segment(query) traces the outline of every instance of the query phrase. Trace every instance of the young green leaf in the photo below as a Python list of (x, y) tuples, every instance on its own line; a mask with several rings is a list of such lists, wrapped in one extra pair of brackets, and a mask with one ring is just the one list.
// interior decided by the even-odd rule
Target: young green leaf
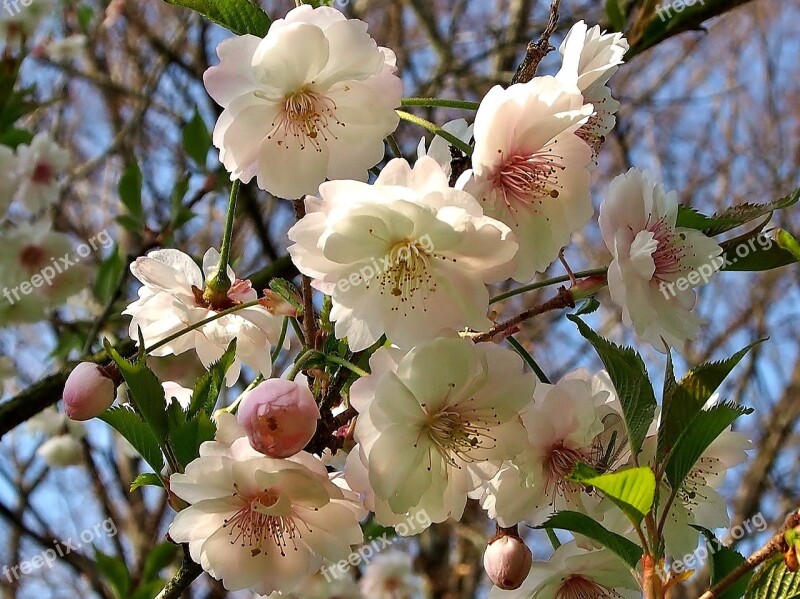
[(95, 296), (103, 305), (110, 301), (118, 285), (120, 278), (125, 270), (127, 265), (125, 258), (120, 250), (119, 246), (115, 244), (111, 253), (100, 264), (95, 282), (94, 291)]
[[(699, 529), (705, 538), (709, 556), (710, 586), (715, 585), (731, 572), (745, 561), (745, 557), (726, 546), (714, 536), (712, 532), (701, 527), (694, 527)], [(752, 571), (743, 576), (727, 590), (718, 595), (717, 599), (741, 599), (752, 576)], [(683, 569), (689, 569), (693, 566), (685, 564)]]
[(143, 360), (132, 362), (120, 355), (114, 348), (107, 344), (106, 349), (109, 355), (117, 365), (127, 385), (129, 394), (133, 403), (153, 432), (160, 444), (166, 439), (168, 430), (167, 407), (164, 389), (156, 376)]
[(781, 555), (777, 555), (759, 568), (753, 576), (744, 595), (744, 599), (790, 599), (800, 594), (800, 572), (791, 572), (786, 566)]
[(622, 6), (620, 0), (606, 0), (605, 7), (606, 13), (610, 22), (612, 25), (614, 30), (618, 32), (625, 32), (626, 17)]
[(672, 448), (680, 436), (734, 368), (750, 350), (763, 341), (758, 341), (741, 350), (726, 360), (701, 364), (688, 372), (678, 384), (674, 382), (671, 355), (668, 355), (664, 392), (662, 400), (662, 419), (659, 427), (657, 456), (661, 461)]
[(192, 418), (201, 411), (210, 416), (214, 410), (220, 393), (224, 385), (225, 377), (235, 358), (236, 346), (236, 339), (233, 339), (225, 352), (218, 361), (212, 364), (208, 372), (202, 375), (195, 386), (188, 412), (188, 419)]
[(136, 161), (134, 159), (127, 167), (120, 179), (118, 190), (121, 200), (127, 211), (130, 218), (137, 223), (144, 223), (144, 213), (142, 203), (142, 174)]
[(178, 546), (170, 542), (162, 542), (151, 549), (148, 554), (142, 572), (142, 578), (144, 582), (151, 582), (159, 579), (161, 571), (171, 565), (174, 561), (178, 551)]
[(633, 349), (619, 346), (599, 336), (580, 319), (573, 315), (566, 316), (577, 325), (581, 334), (594, 346), (608, 373), (619, 397), (623, 412), (629, 443), (634, 456), (640, 452), (643, 441), (654, 418), (657, 404), (650, 380), (642, 358)]
[(679, 207), (677, 222), (677, 227), (686, 227), (701, 230), (705, 235), (713, 236), (723, 233), (769, 214), (778, 209), (784, 209), (793, 205), (800, 201), (800, 187), (792, 193), (778, 200), (762, 204), (747, 203), (733, 206), (719, 213), (709, 216), (700, 213), (694, 209), (684, 206)]
[(109, 583), (118, 599), (128, 599), (131, 585), (131, 577), (125, 562), (118, 558), (107, 555), (95, 548), (95, 560), (99, 572)]
[(164, 485), (160, 476), (154, 473), (144, 473), (137, 476), (130, 485), (130, 491), (134, 491), (138, 488), (145, 486), (156, 486), (163, 487)]
[(800, 259), (800, 250), (796, 253), (792, 251), (798, 243), (793, 236), (784, 230), (778, 229), (774, 236), (765, 234), (759, 231), (754, 231), (745, 237), (731, 240), (722, 243), (724, 263), (721, 269), (726, 271), (753, 272), (770, 270), (797, 263)]
[(572, 480), (600, 490), (626, 514), (630, 520), (637, 524), (642, 520), (652, 507), (655, 495), (656, 482), (654, 472), (648, 467), (632, 468), (608, 474), (599, 475), (593, 470), (584, 464), (578, 464), (570, 476)]
[(213, 439), (216, 431), (216, 427), (205, 412), (200, 412), (196, 417), (186, 422), (180, 426), (170, 431), (169, 438), (176, 459), (181, 466), (185, 466), (198, 457), (199, 453), (199, 448), (202, 443)]
[(637, 544), (618, 534), (609, 531), (589, 516), (581, 513), (570, 511), (562, 511), (553, 515), (547, 522), (533, 528), (540, 529), (548, 528), (553, 529), (559, 529), (582, 535), (608, 548), (621, 558), (630, 568), (635, 569), (640, 561), (644, 550)]
[(705, 451), (717, 437), (737, 419), (743, 415), (752, 413), (752, 409), (747, 408), (727, 402), (722, 402), (699, 412), (687, 423), (685, 428), (677, 440), (667, 463), (666, 470), (667, 479), (673, 489), (680, 488), (684, 480)]
[(189, 157), (201, 168), (205, 169), (207, 155), (212, 143), (212, 138), (204, 121), (197, 110), (195, 110), (193, 117), (184, 128), (182, 135), (184, 149)]
[(115, 406), (98, 416), (123, 436), (135, 449), (155, 472), (160, 472), (164, 467), (164, 461), (159, 444), (149, 427), (133, 409), (125, 406)]
[(267, 14), (253, 2), (249, 0), (164, 0), (170, 4), (189, 8), (238, 35), (250, 34), (259, 37), (265, 37), (271, 25), (271, 20)]

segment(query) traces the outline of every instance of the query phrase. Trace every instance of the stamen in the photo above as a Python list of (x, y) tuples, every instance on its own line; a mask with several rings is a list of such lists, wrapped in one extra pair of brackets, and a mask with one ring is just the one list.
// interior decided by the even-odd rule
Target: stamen
[(546, 146), (537, 152), (527, 155), (515, 155), (504, 161), (502, 167), (492, 176), (492, 181), (496, 188), (502, 193), (508, 211), (519, 211), (519, 205), (530, 208), (537, 202), (541, 204), (543, 199), (547, 198), (554, 199), (559, 197), (562, 186), (559, 181), (559, 175), (565, 168), (562, 162), (564, 158), (553, 152), (556, 141), (552, 145)]
[[(272, 128), (267, 138), (279, 137), (278, 146), (285, 146), (287, 137), (293, 137), (300, 142), (301, 149), (305, 149), (307, 144), (313, 146), (318, 153), (322, 151), (321, 141), (329, 141), (338, 137), (330, 130), (334, 126), (346, 126), (336, 116), (336, 103), (325, 95), (313, 91), (307, 87), (286, 97), (281, 111), (272, 123)], [(255, 96), (269, 100), (261, 91), (255, 91)]]

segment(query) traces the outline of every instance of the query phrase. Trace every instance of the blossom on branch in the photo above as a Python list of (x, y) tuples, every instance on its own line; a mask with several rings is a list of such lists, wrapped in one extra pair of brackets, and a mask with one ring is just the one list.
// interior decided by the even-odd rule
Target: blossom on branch
[(396, 75), (396, 57), (392, 51), (378, 46), (368, 34), (366, 22), (345, 18), (341, 12), (329, 7), (313, 8), (304, 4), (289, 12), (285, 19), (276, 20), (263, 40), (249, 34), (226, 40), (217, 47), (221, 63), (205, 72), (204, 81), (208, 92), (224, 109), (214, 130), (214, 145), (220, 149), (220, 160), (231, 173), (231, 178), (249, 182), (255, 175), (259, 186), (278, 197), (292, 199), (315, 193), (325, 179), (351, 179), (366, 181), (369, 169), (384, 157), (384, 139), (396, 129), (399, 119), (395, 111), (402, 97), (403, 83)]

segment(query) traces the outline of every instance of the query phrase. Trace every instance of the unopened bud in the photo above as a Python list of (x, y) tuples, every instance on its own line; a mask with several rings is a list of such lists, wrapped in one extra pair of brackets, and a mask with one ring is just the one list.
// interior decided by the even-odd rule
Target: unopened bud
[(104, 368), (97, 364), (89, 362), (82, 362), (76, 366), (70, 374), (65, 384), (63, 395), (63, 399), (67, 416), (72, 420), (83, 421), (91, 419), (98, 416), (111, 406), (114, 401), (116, 385), (110, 374)]
[(314, 436), (320, 414), (319, 409), (305, 379), (299, 376), (297, 381), (281, 379), (269, 379), (261, 383), (253, 389), (243, 398), (237, 414), (238, 422), (245, 430), (253, 448), (266, 455), (276, 458), (284, 458), (292, 456), (302, 450)]
[(83, 457), (83, 452), (80, 440), (69, 434), (61, 434), (53, 437), (49, 439), (38, 448), (36, 453), (40, 457), (51, 467), (58, 468), (81, 464)]
[(532, 564), (532, 555), (530, 550), (520, 538), (516, 536), (502, 535), (490, 540), (484, 555), (484, 567), (491, 581), (499, 588), (505, 590), (513, 590), (520, 587), (529, 574)]
[(264, 291), (264, 297), (259, 300), (259, 303), (267, 309), (273, 315), (281, 316), (298, 317), (298, 309), (280, 295), (274, 291), (268, 289)]

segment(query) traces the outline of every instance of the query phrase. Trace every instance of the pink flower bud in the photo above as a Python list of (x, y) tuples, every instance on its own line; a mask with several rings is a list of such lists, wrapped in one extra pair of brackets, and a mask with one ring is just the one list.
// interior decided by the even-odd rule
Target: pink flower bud
[(243, 398), (237, 414), (238, 422), (245, 430), (253, 448), (271, 457), (278, 458), (290, 457), (303, 449), (314, 435), (320, 414), (319, 409), (312, 394), (304, 380), (296, 382), (283, 379), (268, 379), (257, 386)]
[(88, 362), (82, 362), (76, 366), (69, 376), (65, 384), (63, 395), (63, 399), (67, 415), (71, 420), (83, 421), (91, 419), (99, 415), (111, 406), (114, 401), (116, 385), (110, 375), (99, 365)]
[(504, 590), (513, 590), (520, 587), (530, 572), (532, 561), (532, 555), (530, 550), (521, 539), (513, 536), (503, 535), (491, 540), (484, 555), (484, 567), (489, 577), (496, 586)]

